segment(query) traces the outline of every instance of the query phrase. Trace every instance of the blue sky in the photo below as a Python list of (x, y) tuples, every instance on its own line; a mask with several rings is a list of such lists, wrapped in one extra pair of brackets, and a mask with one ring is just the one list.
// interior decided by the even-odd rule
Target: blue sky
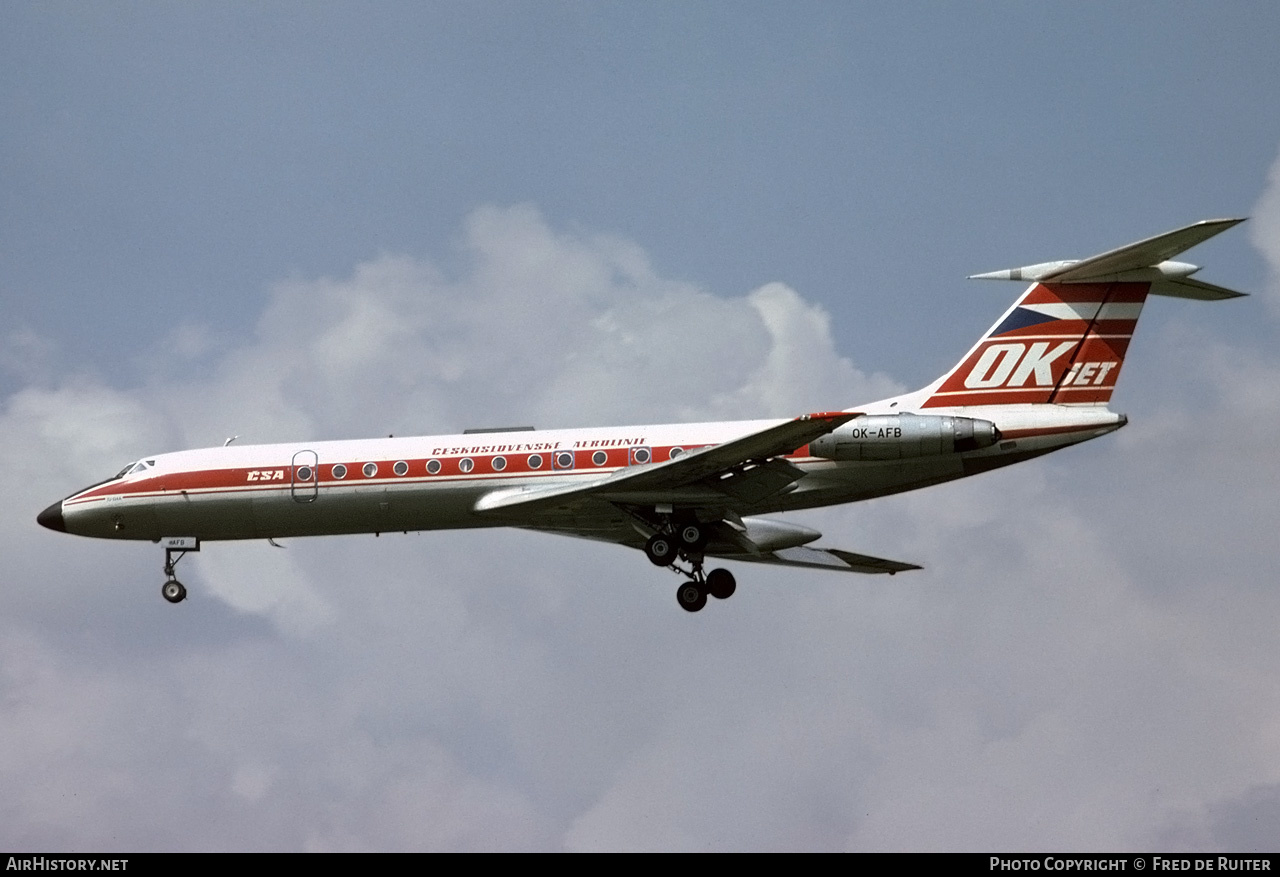
[[(1266, 4), (1197, 6), (1120, 14), (1104, 5), (926, 5), (913, 10), (857, 5), (576, 4), (378, 5), (19, 6), (9, 9), (4, 48), (5, 112), (4, 302), (19, 322), (43, 333), (67, 332), (100, 363), (155, 334), (137, 307), (162, 319), (205, 322), (234, 334), (251, 325), (263, 285), (284, 276), (340, 273), (380, 252), (441, 253), (475, 205), (534, 202), (552, 222), (623, 234), (641, 243), (666, 272), (732, 294), (781, 278), (850, 319), (879, 307), (871, 292), (895, 295), (886, 313), (922, 322), (937, 304), (903, 291), (946, 294), (963, 275), (1062, 246), (1093, 251), (1148, 229), (1251, 204), (1280, 137), (1280, 121), (1259, 104), (1278, 68)], [(101, 344), (103, 322), (76, 319), (86, 301), (96, 301), (120, 346)], [(895, 338), (876, 358), (899, 370), (914, 361)]]
[[(1268, 842), (1280, 805), (1274, 567), (1280, 234), (1279, 11), (1271, 4), (557, 4), (8, 4), (0, 34), (0, 432), (12, 494), (0, 524), (7, 611), (1, 629), (0, 842), (7, 849), (618, 849), (1226, 849)], [(37, 530), (33, 516), (48, 503), (146, 453), (216, 443), (439, 432), (509, 420), (549, 426), (772, 415), (843, 406), (924, 384), (953, 363), (1019, 291), (1013, 285), (966, 283), (968, 273), (1091, 254), (1200, 219), (1243, 214), (1254, 220), (1189, 254), (1210, 281), (1257, 294), (1222, 306), (1159, 300), (1147, 308), (1114, 403), (1134, 419), (1118, 436), (960, 485), (802, 517), (835, 545), (924, 563), (924, 574), (885, 581), (747, 569), (735, 600), (691, 618), (674, 607), (673, 582), (624, 550), (505, 531), (214, 547), (185, 562), (192, 600), (175, 609), (159, 600), (160, 558), (153, 546), (98, 544)]]

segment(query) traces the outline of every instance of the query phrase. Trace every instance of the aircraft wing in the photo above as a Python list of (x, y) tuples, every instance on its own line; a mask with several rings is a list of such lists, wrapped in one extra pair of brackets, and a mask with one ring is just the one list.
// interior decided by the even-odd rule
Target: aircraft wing
[(474, 506), (479, 513), (528, 512), (570, 506), (585, 499), (602, 500), (619, 504), (721, 504), (735, 500), (750, 502), (775, 493), (801, 477), (802, 470), (781, 458), (860, 415), (856, 412), (822, 412), (804, 415), (724, 443), (703, 448), (662, 463), (630, 467), (590, 481), (543, 487), (500, 489), (485, 495)]
[(826, 549), (797, 546), (774, 551), (766, 555), (755, 556), (747, 555), (729, 555), (731, 559), (737, 560), (868, 574), (894, 574), (898, 572), (923, 569), (918, 565), (859, 554), (838, 549)]
[(731, 510), (735, 505), (752, 503), (780, 491), (804, 475), (800, 468), (781, 458), (860, 415), (856, 412), (824, 412), (802, 416), (724, 443), (693, 451), (667, 462), (631, 467), (603, 477), (545, 488), (507, 488), (488, 493), (475, 504), (476, 512), (507, 518), (511, 525), (643, 549), (647, 535), (639, 522), (652, 520), (653, 507), (662, 503), (709, 507), (727, 513), (722, 521), (708, 523), (707, 555), (723, 559), (870, 574), (889, 574), (922, 568), (916, 565), (839, 550), (804, 546), (804, 542), (820, 538), (819, 532), (781, 523), (739, 518)]

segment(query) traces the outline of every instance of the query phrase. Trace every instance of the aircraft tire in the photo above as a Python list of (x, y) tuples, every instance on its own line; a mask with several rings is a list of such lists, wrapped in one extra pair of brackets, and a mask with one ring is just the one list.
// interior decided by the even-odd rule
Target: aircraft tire
[(664, 533), (658, 533), (651, 537), (647, 542), (644, 549), (647, 557), (656, 566), (669, 566), (676, 560), (678, 549), (673, 539)]
[(677, 529), (677, 537), (681, 548), (694, 551), (701, 550), (707, 542), (706, 532), (697, 522), (685, 524)]
[(707, 593), (694, 581), (690, 580), (681, 584), (677, 591), (677, 600), (681, 607), (689, 612), (698, 612), (707, 604)]
[(721, 600), (728, 599), (736, 592), (736, 580), (730, 571), (722, 568), (717, 568), (708, 573), (706, 579), (706, 587), (711, 596)]
[(162, 588), (162, 596), (169, 602), (175, 604), (182, 602), (187, 596), (186, 588), (178, 580), (174, 579), (165, 582)]

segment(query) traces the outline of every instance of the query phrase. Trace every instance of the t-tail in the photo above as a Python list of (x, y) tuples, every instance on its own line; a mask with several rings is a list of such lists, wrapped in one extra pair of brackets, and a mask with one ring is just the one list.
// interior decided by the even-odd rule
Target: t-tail
[(911, 398), (922, 409), (1014, 404), (1022, 403), (1105, 406), (1111, 398), (1136, 324), (1148, 294), (1205, 300), (1220, 300), (1245, 295), (1191, 278), (1200, 268), (1171, 258), (1243, 221), (1239, 219), (1207, 220), (1083, 260), (1052, 262), (974, 275), (970, 278), (1032, 281), (1032, 285), (952, 370)]

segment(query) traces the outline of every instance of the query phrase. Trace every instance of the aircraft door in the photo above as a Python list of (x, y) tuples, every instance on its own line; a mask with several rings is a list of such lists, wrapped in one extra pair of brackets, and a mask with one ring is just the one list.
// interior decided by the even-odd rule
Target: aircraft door
[(318, 458), (316, 452), (309, 450), (298, 451), (293, 455), (291, 467), (291, 494), (294, 501), (300, 503), (312, 503), (318, 498)]

